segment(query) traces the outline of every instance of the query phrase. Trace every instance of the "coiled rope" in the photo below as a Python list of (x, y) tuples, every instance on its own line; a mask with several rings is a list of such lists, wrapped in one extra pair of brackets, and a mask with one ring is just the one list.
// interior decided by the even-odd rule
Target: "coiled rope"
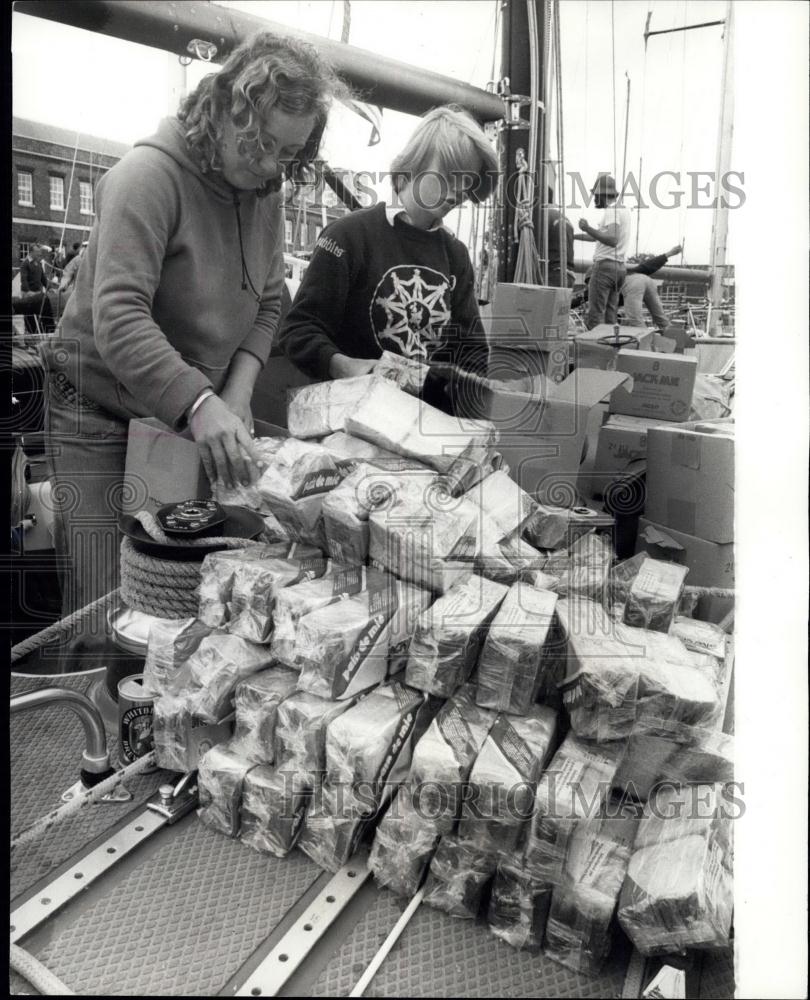
[(30, 653), (42, 647), (59, 641), (75, 632), (80, 625), (87, 619), (92, 617), (116, 599), (119, 593), (117, 589), (30, 637), (13, 646), (11, 650), (11, 661), (12, 665)]

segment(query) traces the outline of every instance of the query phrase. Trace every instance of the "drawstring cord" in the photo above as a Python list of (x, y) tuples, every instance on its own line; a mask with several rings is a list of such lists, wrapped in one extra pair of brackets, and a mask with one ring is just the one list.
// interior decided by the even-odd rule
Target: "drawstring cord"
[(234, 194), (234, 203), (236, 216), (241, 262), (241, 289), (247, 291), (249, 287), (256, 299), (257, 303), (261, 303), (261, 296), (257, 291), (253, 283), (246, 265), (243, 243), (240, 210), (240, 202), (237, 194)]

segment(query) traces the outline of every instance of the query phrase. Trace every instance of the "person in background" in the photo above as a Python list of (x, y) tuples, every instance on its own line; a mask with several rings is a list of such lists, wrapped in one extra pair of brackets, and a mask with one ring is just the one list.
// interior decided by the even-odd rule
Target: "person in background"
[(622, 294), (624, 306), (624, 318), (627, 325), (644, 327), (643, 306), (646, 306), (657, 329), (661, 332), (669, 325), (669, 319), (664, 311), (657, 291), (657, 287), (651, 276), (663, 267), (668, 259), (681, 253), (683, 248), (679, 245), (658, 256), (644, 255), (629, 259), (626, 270), (627, 274), (622, 287)]
[(66, 253), (63, 267), (68, 265), (74, 257), (78, 256), (81, 251), (82, 247), (86, 246), (86, 241), (83, 243), (73, 243), (70, 249)]
[[(544, 208), (548, 221), (548, 256), (549, 260), (548, 277), (548, 286), (559, 287), (573, 287), (575, 283), (574, 268), (574, 227), (566, 216), (564, 220), (562, 212), (551, 203), (553, 199), (553, 192), (549, 189), (548, 196), (548, 203)], [(566, 240), (565, 265), (562, 259), (562, 240), (563, 222)]]
[(51, 332), (54, 327), (53, 311), (47, 294), (49, 282), (44, 263), (46, 247), (35, 244), (30, 250), (20, 267), (20, 289), (22, 304), (19, 311), (24, 312), (26, 333), (36, 336), (41, 332)]
[(59, 291), (65, 296), (64, 301), (66, 303), (68, 295), (72, 292), (79, 266), (88, 242), (84, 243), (75, 245), (80, 248), (77, 253), (70, 257), (63, 269), (59, 287)]
[(311, 45), (262, 32), (240, 45), (215, 73), (208, 74), (183, 101), (175, 117), (162, 120), (155, 135), (140, 141), (98, 181), (96, 218), (60, 328), (45, 354), (48, 375), (46, 429), (56, 497), (66, 498), (56, 511), (57, 550), (68, 557), (69, 575), (62, 590), (65, 614), (98, 599), (118, 585), (118, 517), (124, 502), (137, 505), (138, 483), (123, 486), (129, 420), (154, 416), (176, 431), (189, 429), (211, 483), (248, 484), (257, 479), (262, 468), (252, 441), (251, 397), (256, 377), (267, 360), (278, 322), (284, 273), (282, 183), (316, 157), (332, 94), (341, 85)]
[(467, 248), (441, 223), (446, 215), (466, 200), (482, 202), (491, 194), (497, 179), (497, 158), (481, 127), (466, 112), (451, 106), (436, 108), (425, 115), (391, 166), (392, 202), (354, 211), (329, 225), (321, 234), (293, 304), (281, 328), (279, 344), (286, 356), (304, 373), (320, 381), (369, 373), (384, 350), (430, 365), (422, 396), (427, 402), (446, 410), (454, 410), (464, 371), (476, 371), (487, 351), (475, 293), (474, 273)]
[(619, 294), (624, 281), (626, 252), (630, 236), (630, 217), (628, 209), (618, 204), (618, 194), (613, 177), (604, 173), (599, 175), (592, 191), (596, 207), (603, 210), (598, 227), (592, 227), (584, 217), (579, 222), (580, 233), (573, 238), (598, 244), (594, 251), (588, 297), (589, 306), (586, 322), (587, 329), (592, 329), (599, 324), (616, 322)]

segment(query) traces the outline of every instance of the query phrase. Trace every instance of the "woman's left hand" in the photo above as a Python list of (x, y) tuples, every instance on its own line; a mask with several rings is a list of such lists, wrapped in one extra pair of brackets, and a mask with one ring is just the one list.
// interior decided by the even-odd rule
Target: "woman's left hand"
[(220, 397), (232, 413), (240, 419), (250, 434), (253, 435), (254, 431), (253, 417), (250, 406), (251, 397), (252, 393), (248, 393), (241, 389), (227, 384), (220, 393)]

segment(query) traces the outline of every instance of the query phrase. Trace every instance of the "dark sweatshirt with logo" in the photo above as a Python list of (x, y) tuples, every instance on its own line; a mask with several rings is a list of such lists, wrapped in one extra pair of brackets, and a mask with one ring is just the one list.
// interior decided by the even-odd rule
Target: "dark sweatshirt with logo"
[(408, 224), (401, 215), (389, 222), (384, 202), (370, 208), (358, 210), (330, 224), (321, 234), (290, 311), (283, 320), (278, 343), (285, 354), (300, 370), (318, 380), (330, 379), (329, 364), (336, 352), (360, 359), (378, 359), (385, 350), (434, 366), (423, 393), (428, 402), (448, 408), (440, 366), (451, 365), (482, 374), (482, 360), (486, 355), (486, 344), (474, 290), (474, 274), (466, 246), (444, 227), (426, 231)]
[(63, 373), (79, 392), (118, 417), (155, 416), (172, 427), (181, 427), (188, 409), (204, 388), (222, 389), (234, 354), (240, 348), (266, 362), (278, 324), (283, 273), (283, 209), (279, 192), (263, 197), (254, 192), (236, 191), (219, 174), (204, 174), (192, 159), (178, 119), (164, 119), (155, 135), (139, 142), (98, 182), (95, 224), (57, 337), (49, 345), (46, 360), (53, 374)]

